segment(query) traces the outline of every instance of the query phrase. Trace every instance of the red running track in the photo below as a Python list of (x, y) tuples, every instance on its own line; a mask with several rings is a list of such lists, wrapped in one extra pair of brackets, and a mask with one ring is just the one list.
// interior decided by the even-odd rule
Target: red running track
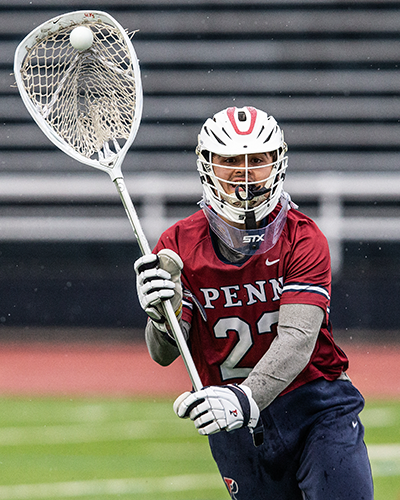
[[(175, 397), (185, 390), (191, 390), (189, 378), (180, 359), (168, 367), (161, 367), (151, 360), (144, 345), (140, 344), (123, 344), (99, 345), (74, 343), (56, 344), (33, 343), (29, 344), (6, 344), (0, 344), (0, 395), (7, 396), (19, 395), (42, 396), (138, 396)], [(357, 346), (341, 346), (350, 359), (349, 374), (353, 382), (366, 398), (391, 398), (400, 397), (400, 346), (395, 345), (386, 347), (361, 344)]]

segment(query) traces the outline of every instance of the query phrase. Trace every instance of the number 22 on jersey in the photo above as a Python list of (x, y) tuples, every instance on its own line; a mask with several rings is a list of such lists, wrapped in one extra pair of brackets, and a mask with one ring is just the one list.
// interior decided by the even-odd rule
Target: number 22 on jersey
[[(214, 327), (214, 334), (217, 339), (228, 338), (230, 333), (236, 333), (238, 337), (238, 341), (229, 354), (220, 366), (221, 376), (223, 381), (235, 378), (246, 378), (253, 369), (238, 366), (242, 360), (254, 345), (253, 335), (251, 330), (251, 326), (243, 319), (238, 317), (225, 317), (218, 320)], [(278, 323), (279, 315), (279, 311), (274, 311), (270, 312), (265, 312), (256, 323), (257, 334), (260, 335), (272, 333), (272, 326)]]

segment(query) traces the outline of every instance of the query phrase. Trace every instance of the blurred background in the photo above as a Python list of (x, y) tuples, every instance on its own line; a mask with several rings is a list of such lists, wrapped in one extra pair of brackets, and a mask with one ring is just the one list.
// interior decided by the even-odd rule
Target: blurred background
[(199, 130), (206, 118), (228, 106), (254, 105), (275, 116), (284, 131), (289, 148), (289, 165), (285, 187), (301, 210), (315, 219), (329, 239), (333, 264), (332, 319), (336, 335), (343, 340), (397, 340), (400, 321), (399, 295), (400, 289), (400, 102), (399, 95), (400, 33), (400, 1), (321, 1), (306, 0), (252, 1), (222, 0), (116, 0), (112, 1), (46, 0), (0, 0), (0, 339), (28, 339), (39, 334), (51, 340), (75, 334), (76, 327), (85, 328), (88, 338), (141, 338), (145, 319), (137, 304), (132, 263), (140, 254), (118, 195), (107, 174), (78, 163), (55, 148), (31, 119), (18, 93), (12, 73), (15, 48), (26, 34), (44, 21), (68, 11), (86, 9), (107, 10), (130, 32), (138, 30), (132, 39), (141, 64), (144, 93), (143, 123), (123, 167), (128, 187), (149, 241), (153, 245), (164, 228), (197, 210), (202, 188), (196, 171), (194, 150)]
[(105, 498), (118, 494), (133, 498), (185, 500), (215, 500), (228, 498), (206, 444), (189, 424), (174, 417), (171, 399), (188, 388), (187, 373), (179, 360), (166, 370), (152, 362), (142, 342), (145, 317), (137, 302), (132, 264), (140, 254), (120, 199), (108, 175), (74, 161), (51, 144), (28, 114), (14, 84), (13, 59), (16, 46), (33, 28), (60, 14), (75, 10), (106, 10), (133, 35), (133, 43), (140, 60), (144, 92), (144, 113), (139, 133), (122, 167), (127, 184), (150, 244), (154, 245), (162, 231), (177, 220), (196, 211), (201, 194), (194, 153), (199, 130), (205, 119), (227, 106), (253, 105), (273, 115), (283, 128), (289, 148), (289, 165), (285, 187), (302, 211), (314, 218), (329, 239), (333, 266), (332, 319), (336, 339), (350, 357), (350, 376), (368, 401), (362, 416), (375, 480), (377, 500), (400, 500), (400, 304), (400, 91), (400, 1), (260, 0), (85, 0), (0, 0), (0, 444), (2, 448), (0, 498), (13, 499), (76, 497)]

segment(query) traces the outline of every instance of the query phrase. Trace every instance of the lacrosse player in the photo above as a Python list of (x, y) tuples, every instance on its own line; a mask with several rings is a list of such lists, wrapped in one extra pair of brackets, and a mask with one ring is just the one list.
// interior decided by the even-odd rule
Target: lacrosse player
[(166, 323), (161, 305), (163, 300), (171, 300), (204, 387), (200, 390), (183, 393), (174, 403), (175, 413), (182, 418), (190, 418), (201, 435), (207, 435), (213, 456), (233, 500), (372, 500), (373, 492), (370, 464), (363, 438), (364, 430), (358, 415), (364, 405), (364, 399), (346, 374), (349, 360), (333, 339), (329, 315), (331, 284), (330, 256), (326, 239), (313, 221), (299, 211), (283, 188), (288, 159), (283, 133), (273, 116), (251, 107), (225, 109), (206, 121), (199, 134), (197, 150), (197, 167), (203, 187), (203, 198), (198, 212), (174, 225), (163, 233), (152, 254), (140, 258), (135, 264), (139, 300), (149, 319), (146, 329), (146, 341), (151, 357), (162, 366), (168, 365), (178, 357), (179, 351)]

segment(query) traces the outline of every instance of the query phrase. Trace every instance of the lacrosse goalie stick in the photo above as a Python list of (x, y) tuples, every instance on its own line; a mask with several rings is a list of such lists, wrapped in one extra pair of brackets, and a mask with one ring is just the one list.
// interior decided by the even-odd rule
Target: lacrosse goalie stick
[[(141, 119), (143, 98), (138, 59), (129, 37), (125, 31), (109, 14), (99, 11), (75, 11), (54, 18), (42, 24), (25, 37), (16, 50), (14, 60), (14, 71), (17, 85), (24, 104), (44, 134), (59, 148), (77, 161), (108, 173), (117, 189), (143, 255), (152, 253), (126, 187), (121, 168), (123, 160), (137, 133)], [(163, 303), (164, 311), (192, 383), (195, 390), (202, 389), (201, 381), (170, 301)], [(94, 36), (90, 46), (82, 51), (74, 48), (70, 41), (70, 33), (79, 26), (89, 28)]]

